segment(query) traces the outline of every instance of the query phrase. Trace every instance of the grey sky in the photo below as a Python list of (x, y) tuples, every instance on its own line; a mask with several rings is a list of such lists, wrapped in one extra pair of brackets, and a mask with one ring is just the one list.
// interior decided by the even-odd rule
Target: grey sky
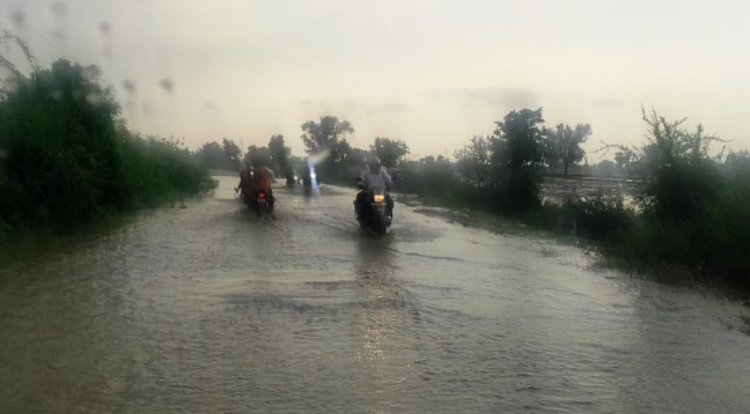
[[(507, 110), (543, 106), (547, 124), (589, 122), (595, 134), (587, 148), (598, 149), (601, 139), (611, 143), (630, 143), (641, 139), (644, 129), (640, 120), (640, 105), (653, 106), (669, 117), (684, 117), (704, 123), (709, 131), (731, 140), (734, 148), (748, 147), (750, 127), (742, 110), (750, 93), (750, 55), (745, 51), (750, 41), (750, 1), (630, 0), (465, 0), (461, 1), (413, 0), (356, 1), (352, 0), (227, 0), (219, 1), (177, 0), (129, 1), (71, 0), (60, 3), (40, 0), (2, 0), (0, 25), (25, 37), (44, 64), (59, 57), (101, 65), (106, 80), (116, 86), (131, 127), (142, 132), (185, 137), (191, 148), (226, 135), (247, 144), (264, 144), (272, 134), (283, 133), (297, 154), (301, 152), (299, 124), (329, 113), (349, 120), (356, 129), (352, 144), (366, 147), (376, 135), (406, 139), (416, 156), (438, 153), (451, 154), (474, 134), (487, 134)], [(170, 94), (163, 85), (164, 78), (174, 87)]]

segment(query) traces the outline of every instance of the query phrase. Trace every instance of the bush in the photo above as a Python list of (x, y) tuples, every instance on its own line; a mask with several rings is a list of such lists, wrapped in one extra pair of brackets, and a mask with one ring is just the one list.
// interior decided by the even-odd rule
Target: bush
[(28, 79), (16, 73), (15, 88), (6, 94), (0, 105), (0, 211), (7, 233), (17, 228), (69, 230), (103, 215), (108, 211), (136, 206), (168, 195), (200, 193), (211, 187), (212, 182), (206, 171), (187, 150), (181, 149), (173, 142), (152, 139), (144, 140), (134, 136), (115, 121), (119, 110), (110, 90), (99, 85), (96, 67), (84, 67), (62, 60), (54, 63), (50, 69), (36, 71)]
[(622, 195), (611, 192), (599, 192), (577, 201), (566, 204), (562, 210), (572, 216), (575, 220), (578, 233), (594, 239), (607, 240), (611, 241), (621, 237), (624, 233), (632, 228), (635, 214), (632, 210), (625, 207)]

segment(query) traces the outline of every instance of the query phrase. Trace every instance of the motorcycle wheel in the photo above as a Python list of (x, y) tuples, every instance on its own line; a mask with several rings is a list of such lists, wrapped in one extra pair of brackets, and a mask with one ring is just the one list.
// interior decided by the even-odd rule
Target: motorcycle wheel
[(380, 210), (375, 210), (372, 219), (372, 225), (373, 229), (378, 236), (382, 236), (386, 234), (386, 222), (385, 215), (384, 211)]

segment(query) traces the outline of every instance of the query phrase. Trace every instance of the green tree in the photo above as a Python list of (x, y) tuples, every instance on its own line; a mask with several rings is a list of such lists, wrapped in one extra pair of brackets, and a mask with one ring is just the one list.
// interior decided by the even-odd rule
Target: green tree
[(481, 189), (486, 186), (491, 176), (491, 139), (480, 136), (474, 136), (469, 144), (465, 145), (462, 149), (456, 151), (455, 154), (456, 161), (455, 165), (458, 172), (465, 180)]
[(245, 163), (249, 163), (252, 167), (257, 168), (262, 165), (271, 166), (271, 154), (268, 148), (263, 146), (250, 145), (247, 150), (243, 159)]
[(496, 122), (496, 130), (491, 138), (492, 148), (492, 167), (494, 179), (502, 197), (499, 207), (508, 210), (520, 210), (532, 207), (539, 204), (539, 192), (541, 180), (538, 170), (543, 160), (542, 144), (543, 132), (539, 125), (544, 122), (541, 108), (535, 110), (523, 109), (519, 111), (512, 111), (505, 116), (503, 122)]
[(274, 135), (269, 139), (268, 147), (271, 161), (274, 170), (277, 174), (285, 177), (289, 183), (293, 182), (293, 176), (294, 176), (292, 167), (290, 160), (291, 149), (285, 146), (285, 143), (283, 135)]
[(86, 67), (59, 59), (48, 69), (36, 69), (27, 77), (17, 71), (9, 71), (15, 84), (0, 97), (0, 208), (1, 228), (16, 228), (74, 230), (75, 226), (100, 217), (109, 211), (150, 204), (182, 194), (206, 191), (214, 185), (206, 170), (181, 142), (170, 139), (142, 138), (128, 131), (117, 118), (119, 107), (110, 89), (100, 85), (98, 68), (91, 66)]
[(222, 146), (225, 158), (233, 167), (233, 168), (238, 169), (240, 164), (242, 154), (241, 150), (237, 144), (232, 140), (223, 137)]
[(203, 144), (198, 151), (198, 155), (208, 168), (224, 169), (229, 167), (225, 152), (220, 143), (214, 141)]
[(409, 148), (406, 143), (401, 140), (394, 140), (387, 138), (382, 138), (378, 137), (370, 147), (372, 153), (380, 158), (382, 165), (388, 168), (393, 168), (398, 166), (405, 156), (409, 154)]
[(585, 143), (592, 132), (591, 128), (589, 124), (578, 124), (574, 128), (569, 125), (558, 124), (555, 129), (544, 129), (545, 138), (544, 142), (545, 152), (545, 160), (552, 166), (563, 165), (564, 175), (567, 176), (569, 166), (574, 165), (582, 160), (585, 155), (585, 151), (581, 148), (581, 144)]
[[(328, 150), (335, 152), (335, 147), (344, 135), (355, 132), (349, 122), (345, 120), (340, 120), (334, 116), (322, 116), (318, 122), (312, 121), (307, 121), (301, 125), (303, 132), (301, 137), (308, 154), (313, 154), (321, 151)], [(337, 154), (331, 154), (334, 161), (338, 160)]]
[(331, 180), (342, 182), (348, 182), (350, 173), (348, 159), (351, 151), (351, 147), (344, 137), (347, 134), (353, 133), (354, 130), (348, 121), (341, 120), (333, 116), (322, 116), (318, 122), (308, 121), (301, 125), (303, 132), (301, 138), (306, 148), (307, 154), (324, 157), (318, 168), (318, 181)]
[(643, 109), (643, 119), (649, 130), (646, 143), (633, 155), (641, 165), (641, 176), (643, 183), (639, 199), (645, 211), (653, 213), (662, 220), (696, 220), (705, 216), (706, 206), (715, 195), (718, 182), (718, 173), (715, 161), (710, 155), (712, 145), (721, 140), (717, 137), (705, 134), (702, 125), (698, 125), (695, 131), (688, 131), (682, 127), (685, 119), (678, 121), (668, 121), (653, 110), (649, 113)]
[(370, 153), (365, 150), (360, 148), (352, 147), (349, 151), (348, 162), (349, 160), (349, 165), (353, 168), (359, 169), (363, 169), (366, 165), (366, 161)]
[(4, 98), (0, 107), (0, 146), (7, 154), (4, 164), (6, 185), (0, 192), (6, 207), (15, 211), (3, 211), (0, 215), (13, 215), (20, 221), (28, 223), (51, 221), (62, 223), (69, 219), (72, 224), (87, 220), (98, 214), (104, 206), (119, 203), (126, 199), (123, 189), (117, 185), (122, 169), (117, 153), (118, 144), (115, 121), (119, 108), (110, 89), (101, 86), (98, 81), (99, 71), (94, 67), (85, 67), (61, 60), (54, 63), (50, 69), (35, 71), (27, 78), (15, 74), (15, 88)]

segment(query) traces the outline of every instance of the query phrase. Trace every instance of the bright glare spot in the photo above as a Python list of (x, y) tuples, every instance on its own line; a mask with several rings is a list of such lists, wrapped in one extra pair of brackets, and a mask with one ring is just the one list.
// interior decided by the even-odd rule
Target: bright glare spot
[(330, 151), (329, 149), (325, 149), (314, 154), (311, 154), (308, 159), (308, 165), (313, 166), (318, 164), (325, 160), (330, 155)]
[(308, 161), (308, 168), (310, 173), (311, 183), (311, 189), (313, 193), (318, 194), (319, 192), (319, 185), (317, 179), (317, 173), (316, 175), (314, 164), (313, 164)]

